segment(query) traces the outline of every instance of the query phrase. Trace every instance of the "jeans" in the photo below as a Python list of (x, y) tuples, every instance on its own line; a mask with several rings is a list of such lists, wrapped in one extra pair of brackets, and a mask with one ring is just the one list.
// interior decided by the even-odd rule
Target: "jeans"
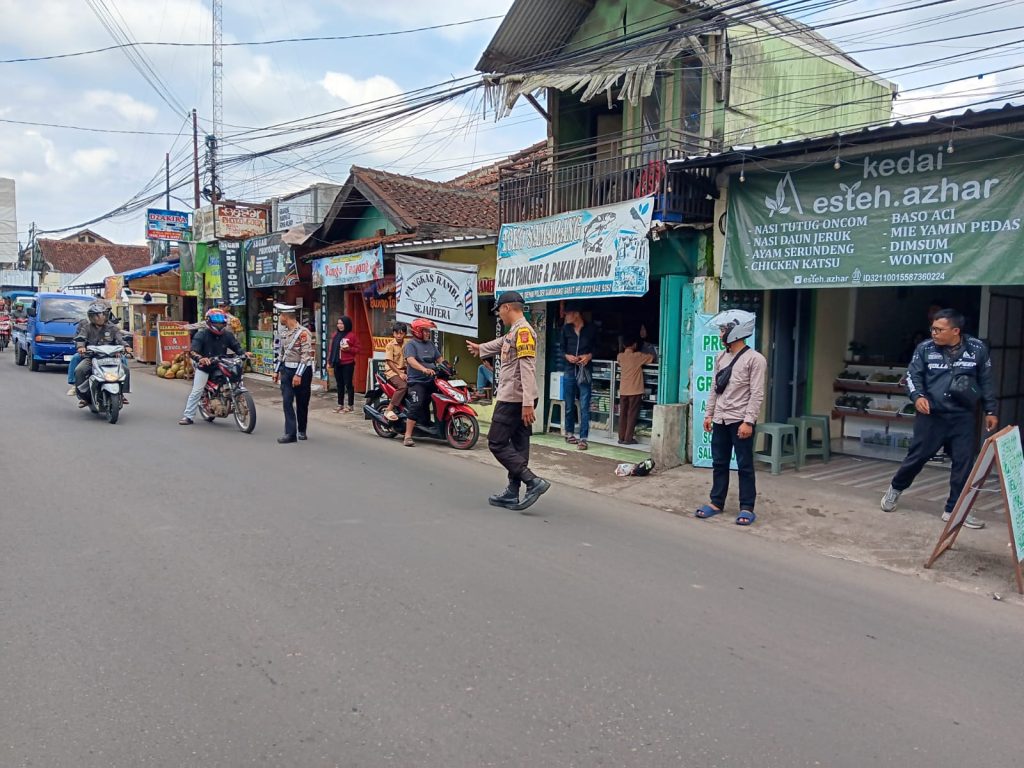
[(755, 511), (756, 490), (753, 455), (754, 437), (742, 439), (738, 438), (738, 430), (742, 422), (735, 422), (730, 424), (713, 423), (711, 448), (713, 463), (713, 482), (710, 497), (711, 504), (719, 509), (723, 509), (728, 494), (731, 456), (734, 449), (736, 454), (739, 480), (739, 505), (741, 510)]
[(354, 380), (355, 362), (351, 363), (334, 363), (334, 370), (338, 391), (337, 398), (339, 407), (344, 405), (345, 396), (347, 395), (348, 407), (352, 408), (354, 404)]
[(478, 391), (488, 388), (493, 386), (494, 376), (493, 370), (482, 364), (477, 368), (477, 378), (476, 387)]
[(579, 398), (581, 419), (578, 438), (585, 440), (589, 438), (590, 418), (590, 408), (592, 392), (592, 384), (581, 385), (577, 381), (574, 369), (563, 374), (563, 383), (565, 410), (565, 434), (572, 435), (575, 431), (575, 412), (574, 403)]
[(82, 356), (77, 352), (75, 352), (72, 357), (69, 363), (67, 377), (67, 383), (73, 386), (76, 382), (75, 372), (78, 364), (82, 362)]
[(293, 385), (295, 370), (282, 366), (280, 370), (280, 383), (283, 400), (283, 406), (285, 422), (285, 436), (295, 438), (297, 433), (305, 434), (307, 430), (308, 411), (311, 394), (312, 368), (307, 368), (301, 376), (301, 380), (298, 386)]
[(194, 419), (203, 390), (207, 383), (209, 378), (209, 373), (203, 371), (195, 367), (192, 389), (188, 397), (183, 414), (183, 418)]
[(890, 482), (894, 489), (900, 491), (906, 490), (930, 459), (943, 447), (951, 458), (950, 492), (945, 505), (945, 512), (952, 511), (969, 476), (976, 454), (975, 431), (975, 415), (971, 412), (954, 413), (916, 414), (912, 442), (906, 458)]

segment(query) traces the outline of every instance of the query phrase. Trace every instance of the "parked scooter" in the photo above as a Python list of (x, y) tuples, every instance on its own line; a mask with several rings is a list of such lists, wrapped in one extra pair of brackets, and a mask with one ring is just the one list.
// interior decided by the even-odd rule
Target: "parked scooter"
[(78, 389), (80, 397), (87, 403), (92, 413), (105, 416), (110, 424), (116, 424), (123, 404), (123, 390), (127, 375), (127, 365), (124, 359), (125, 349), (119, 345), (91, 345), (86, 348), (85, 356), (92, 362), (92, 370), (90, 376)]
[[(471, 450), (478, 441), (480, 430), (475, 410), (469, 404), (470, 398), (466, 382), (453, 378), (455, 369), (439, 365), (435, 379), (436, 391), (431, 394), (433, 420), (429, 423), (416, 423), (414, 436), (430, 439), (445, 441), (453, 448), (461, 450)], [(407, 411), (404, 403), (398, 414), (398, 420), (391, 422), (384, 415), (395, 389), (382, 374), (378, 373), (375, 378), (377, 386), (366, 393), (366, 402), (363, 407), (364, 417), (370, 421), (377, 436), (390, 439), (405, 434)]]
[(205, 387), (198, 407), (200, 416), (207, 422), (212, 422), (217, 418), (233, 417), (239, 430), (248, 434), (254, 430), (256, 423), (256, 412), (254, 400), (244, 384), (243, 373), (246, 358), (242, 356), (212, 357), (213, 370)]

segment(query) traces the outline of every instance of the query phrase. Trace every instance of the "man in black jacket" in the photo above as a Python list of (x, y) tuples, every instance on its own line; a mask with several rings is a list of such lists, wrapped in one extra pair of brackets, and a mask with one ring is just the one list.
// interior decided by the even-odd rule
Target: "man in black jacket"
[(189, 396), (182, 416), (178, 423), (183, 426), (192, 424), (204, 388), (213, 369), (212, 358), (226, 356), (229, 349), (239, 355), (246, 355), (243, 348), (231, 331), (227, 329), (229, 320), (222, 310), (214, 308), (206, 313), (206, 327), (200, 328), (192, 338), (190, 353), (194, 366), (193, 386)]
[[(902, 492), (908, 488), (927, 462), (943, 446), (952, 459), (949, 494), (943, 516), (944, 521), (948, 519), (963, 489), (976, 455), (974, 431), (976, 406), (979, 400), (983, 403), (986, 430), (992, 433), (998, 426), (991, 362), (988, 350), (982, 341), (963, 333), (964, 317), (953, 309), (944, 309), (935, 314), (930, 330), (931, 339), (918, 345), (908, 368), (908, 393), (917, 411), (912, 442), (906, 458), (894, 476), (880, 504), (883, 511), (894, 511)], [(964, 524), (971, 528), (983, 528), (984, 523), (970, 515)]]

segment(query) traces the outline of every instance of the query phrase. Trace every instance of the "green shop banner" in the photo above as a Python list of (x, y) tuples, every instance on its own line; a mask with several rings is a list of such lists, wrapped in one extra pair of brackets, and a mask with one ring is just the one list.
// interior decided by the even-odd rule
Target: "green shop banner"
[(992, 138), (981, 142), (958, 144), (949, 153), (947, 142), (844, 160), (838, 170), (828, 161), (788, 172), (770, 173), (747, 171), (743, 183), (734, 175), (730, 181), (723, 288), (748, 290), (909, 285), (991, 285), (1024, 283), (1024, 139)]

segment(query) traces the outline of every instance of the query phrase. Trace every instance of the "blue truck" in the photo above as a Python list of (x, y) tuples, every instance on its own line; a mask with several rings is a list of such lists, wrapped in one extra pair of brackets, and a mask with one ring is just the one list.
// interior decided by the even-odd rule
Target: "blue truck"
[(87, 309), (94, 297), (78, 294), (38, 293), (27, 312), (27, 322), (15, 323), (12, 338), (15, 363), (20, 366), (29, 365), (30, 370), (38, 371), (46, 365), (67, 365), (75, 352), (74, 337), (78, 323), (87, 317)]

